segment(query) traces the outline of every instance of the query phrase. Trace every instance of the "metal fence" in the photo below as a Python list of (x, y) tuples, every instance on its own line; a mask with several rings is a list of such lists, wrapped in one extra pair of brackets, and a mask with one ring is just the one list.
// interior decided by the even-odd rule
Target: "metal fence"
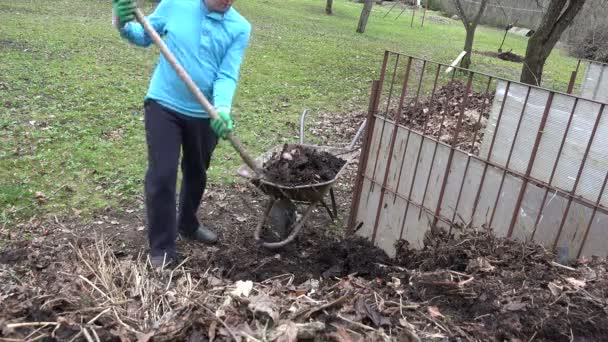
[(390, 254), (394, 254), (396, 241), (407, 240), (413, 247), (422, 247), (426, 231), (432, 226), (439, 226), (451, 231), (454, 226), (485, 226), (494, 230), (497, 235), (538, 242), (567, 259), (591, 255), (605, 256), (608, 246), (608, 195), (604, 192), (608, 178), (608, 117), (604, 116), (605, 104), (575, 96), (527, 85), (402, 54), (386, 51), (379, 80), (373, 83), (366, 131), (355, 188), (349, 227), (361, 235), (368, 237)]
[[(568, 87), (568, 93), (574, 93), (575, 84), (580, 83), (576, 92), (582, 97), (593, 100), (608, 103), (608, 64), (583, 59), (579, 59), (576, 69), (572, 73), (569, 86)], [(581, 66), (584, 65), (584, 73), (582, 78), (579, 82), (579, 75), (581, 72)]]

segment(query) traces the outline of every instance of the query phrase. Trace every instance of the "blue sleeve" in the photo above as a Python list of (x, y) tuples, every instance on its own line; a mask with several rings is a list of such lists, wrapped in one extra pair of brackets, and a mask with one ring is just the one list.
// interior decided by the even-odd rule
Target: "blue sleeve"
[(232, 101), (236, 88), (236, 86), (239, 76), (240, 67), (242, 63), (249, 41), (251, 29), (249, 24), (246, 29), (239, 34), (226, 53), (222, 61), (218, 75), (214, 83), (213, 90), (213, 103), (216, 108), (224, 107), (230, 109), (232, 106)]
[[(131, 21), (120, 29), (120, 35), (131, 43), (138, 46), (147, 47), (151, 45), (152, 41), (148, 34), (145, 31), (142, 25), (136, 21)], [(162, 36), (165, 34), (165, 27), (170, 10), (171, 4), (174, 0), (162, 0), (151, 15), (146, 17), (146, 19), (158, 34)]]

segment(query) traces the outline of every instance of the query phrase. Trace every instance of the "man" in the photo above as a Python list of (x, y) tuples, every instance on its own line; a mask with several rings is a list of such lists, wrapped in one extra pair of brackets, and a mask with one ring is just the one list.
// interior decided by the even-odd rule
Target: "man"
[[(199, 223), (196, 216), (206, 184), (206, 174), (218, 137), (223, 138), (234, 128), (230, 112), (241, 65), (249, 40), (252, 25), (232, 7), (233, 0), (162, 0), (154, 11), (147, 19), (151, 25), (164, 39), (165, 43), (199, 88), (214, 106), (219, 114), (219, 119), (212, 120), (166, 59), (161, 55), (151, 79), (145, 99), (145, 126), (148, 149), (148, 167), (145, 179), (145, 192), (151, 262), (155, 267), (178, 262), (179, 258), (175, 243), (178, 231), (185, 238), (205, 243), (215, 243), (218, 237), (209, 227)], [(134, 21), (135, 0), (113, 0), (114, 21), (122, 37), (137, 46), (146, 47), (153, 43), (140, 24)], [(181, 166), (183, 176), (179, 199), (179, 209), (176, 216), (175, 193), (180, 150), (183, 150)]]

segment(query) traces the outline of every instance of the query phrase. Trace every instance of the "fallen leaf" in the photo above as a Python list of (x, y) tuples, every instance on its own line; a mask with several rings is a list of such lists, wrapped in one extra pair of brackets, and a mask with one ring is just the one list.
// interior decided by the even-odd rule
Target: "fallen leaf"
[(343, 326), (339, 326), (338, 325), (337, 330), (333, 335), (338, 342), (351, 342), (353, 341), (351, 336), (350, 335)]
[(236, 219), (237, 221), (242, 223), (243, 222), (247, 221), (247, 218), (242, 216), (236, 216)]
[(466, 270), (468, 272), (473, 272), (477, 271), (482, 272), (490, 272), (494, 271), (495, 267), (491, 265), (487, 259), (482, 257), (478, 257), (478, 258), (470, 260)]
[(279, 318), (278, 308), (274, 302), (273, 302), (269, 296), (263, 294), (252, 298), (250, 303), (248, 307), (254, 314), (261, 313), (265, 314), (271, 318), (275, 322), (277, 322)]
[(211, 323), (208, 330), (208, 334), (209, 342), (213, 342), (214, 339), (216, 334), (217, 322), (216, 320), (215, 320), (211, 322)]
[(584, 280), (580, 280), (570, 277), (565, 279), (568, 283), (577, 288), (583, 288), (586, 286), (586, 282)]
[(558, 285), (554, 282), (550, 282), (548, 285), (548, 287), (553, 296), (557, 297), (561, 294), (563, 290), (563, 286)]
[(366, 316), (378, 327), (385, 325), (390, 325), (390, 320), (382, 315), (375, 309), (371, 305), (367, 303), (363, 297), (360, 297), (356, 304), (356, 308), (359, 314)]
[(43, 193), (38, 191), (37, 193), (36, 191), (34, 198), (37, 199), (40, 204), (46, 204), (47, 202), (47, 201), (44, 194)]
[(77, 210), (79, 209), (72, 208), (72, 210), (75, 216), (80, 216), (80, 215), (82, 212), (82, 210)]
[(138, 228), (137, 226), (137, 231), (143, 231), (145, 228), (145, 226), (139, 226)]
[(287, 323), (280, 325), (277, 329), (277, 342), (296, 342), (298, 339), (298, 329), (295, 323), (293, 322), (287, 322)]
[(528, 304), (517, 301), (519, 302), (512, 302), (507, 304), (504, 308), (509, 311), (519, 311), (525, 308), (526, 308), (527, 305)]
[(428, 312), (432, 318), (433, 318), (442, 317), (440, 318), (446, 317), (439, 311), (438, 307), (434, 306), (428, 306), (427, 308)]
[(109, 223), (113, 225), (117, 225), (120, 223), (117, 221), (113, 220)]
[(147, 342), (154, 336), (154, 332), (147, 332), (149, 333), (141, 334), (139, 335), (137, 341), (138, 342)]
[(232, 291), (231, 292), (232, 295), (241, 297), (239, 296), (249, 297), (250, 293), (253, 288), (253, 282), (249, 280), (245, 281), (238, 280), (235, 285), (236, 285), (236, 288)]

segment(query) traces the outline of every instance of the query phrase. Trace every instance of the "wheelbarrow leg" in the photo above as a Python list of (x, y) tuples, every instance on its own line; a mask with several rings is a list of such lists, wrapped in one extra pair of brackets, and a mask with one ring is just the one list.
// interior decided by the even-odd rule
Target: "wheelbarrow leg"
[(276, 200), (276, 199), (272, 198), (267, 201), (266, 207), (264, 211), (264, 215), (263, 216), (259, 222), (254, 233), (254, 237), (256, 241), (260, 241), (260, 237), (261, 231), (266, 220), (269, 215), (272, 208)]
[(338, 215), (337, 206), (335, 197), (333, 188), (334, 187), (330, 188), (330, 194), (332, 205), (334, 215), (337, 219)]
[(309, 205), (300, 220), (295, 223), (295, 225), (290, 234), (285, 240), (277, 242), (269, 243), (271, 242), (265, 242), (260, 239), (261, 233), (262, 228), (265, 220), (269, 213), (272, 207), (273, 201), (270, 201), (267, 207), (265, 215), (263, 220), (259, 223), (254, 236), (256, 240), (265, 248), (274, 249), (282, 247), (293, 241), (302, 228), (304, 224), (308, 219), (312, 213), (317, 204), (316, 202)]
[(335, 221), (336, 217), (324, 200), (320, 201), (326, 210), (332, 221), (333, 222)]

